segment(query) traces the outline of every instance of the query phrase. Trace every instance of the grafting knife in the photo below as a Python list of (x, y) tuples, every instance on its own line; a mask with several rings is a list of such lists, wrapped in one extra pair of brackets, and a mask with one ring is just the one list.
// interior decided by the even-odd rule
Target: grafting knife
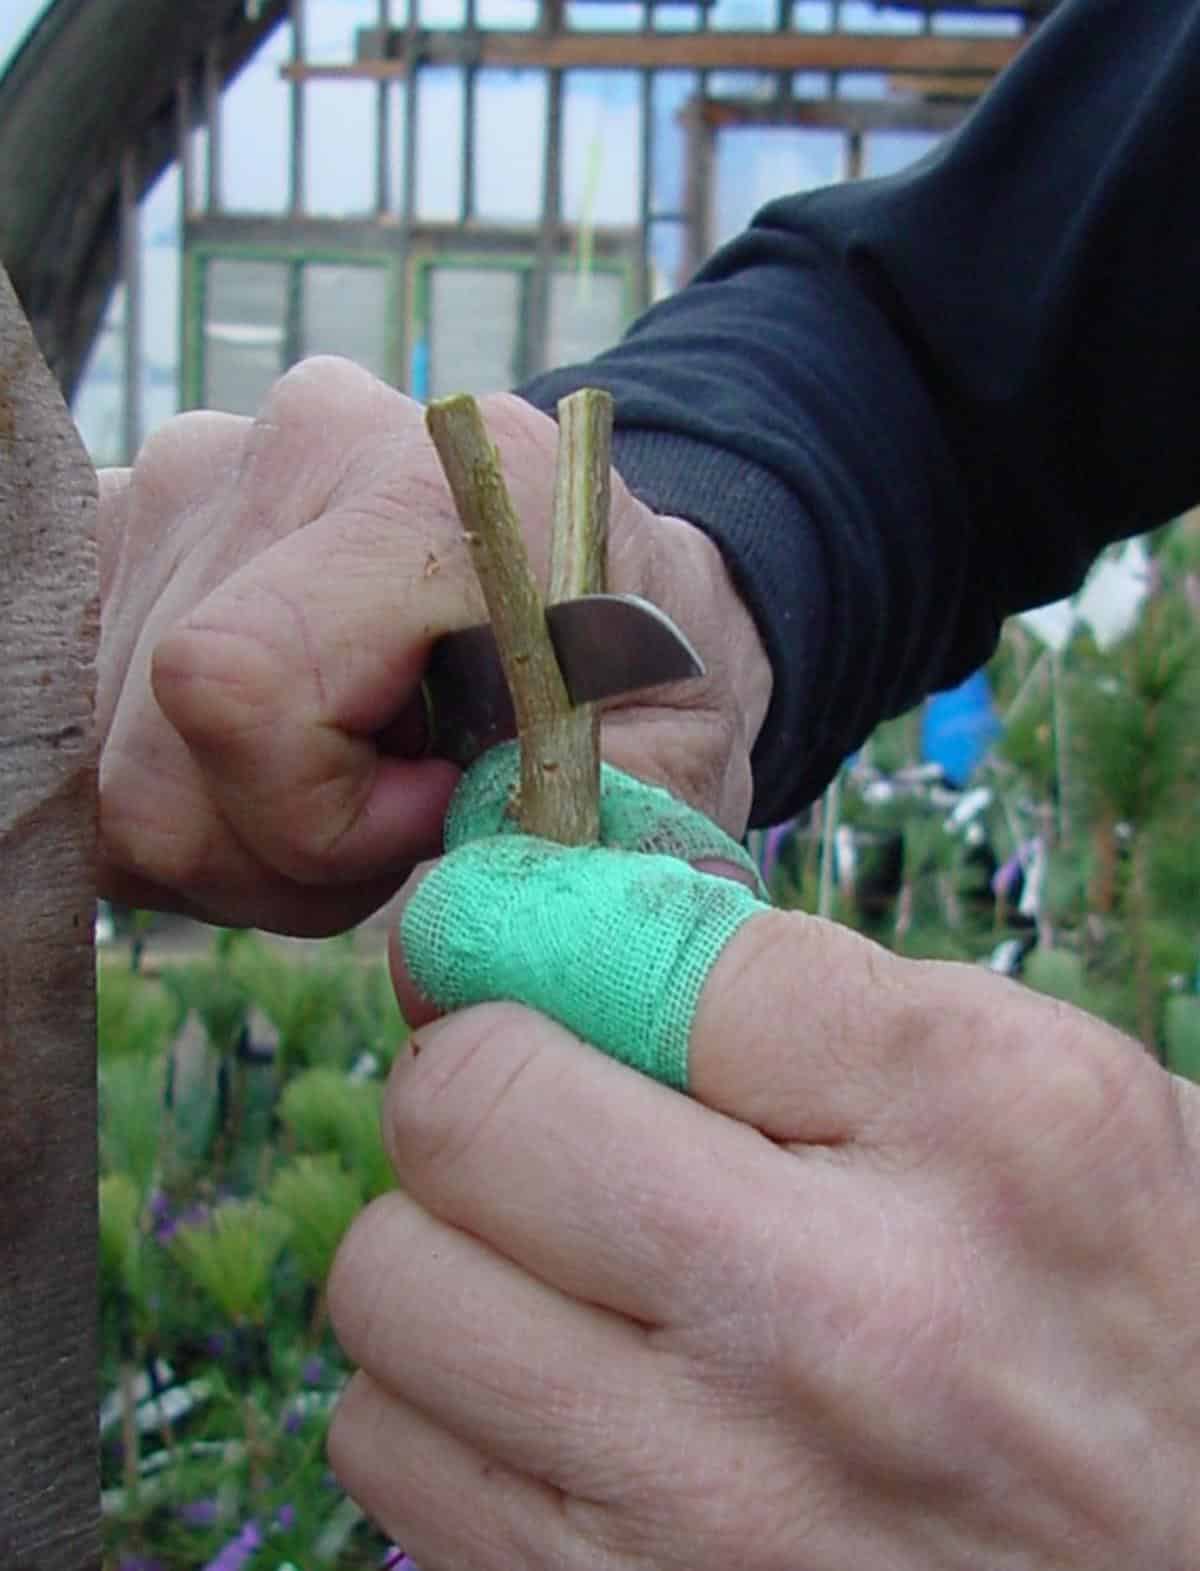
[[(628, 594), (593, 594), (559, 602), (546, 608), (546, 623), (571, 703), (593, 702), (704, 674), (703, 662), (683, 633), (665, 613), (644, 598)], [(443, 635), (433, 646), (423, 685), (429, 738), (427, 752), (466, 766), (491, 746), (516, 736), (514, 712), (490, 623)]]

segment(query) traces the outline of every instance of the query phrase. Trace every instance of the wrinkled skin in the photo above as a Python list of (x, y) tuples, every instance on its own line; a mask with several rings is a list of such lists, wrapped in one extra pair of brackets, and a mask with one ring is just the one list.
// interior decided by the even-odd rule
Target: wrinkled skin
[[(349, 1489), (431, 1571), (1195, 1571), (1200, 1553), (1194, 1459), (1200, 1454), (1200, 1268), (1197, 1264), (1199, 1096), (1106, 1026), (975, 969), (903, 961), (810, 918), (769, 912), (738, 932), (707, 982), (692, 1036), (692, 1099), (659, 1088), (516, 1005), (487, 1005), (423, 1027), (388, 1090), (386, 1133), (403, 1188), (372, 1205), (347, 1237), (330, 1288), (337, 1331), (361, 1368), (337, 1413), (330, 1453)], [(419, 407), (344, 362), (317, 361), (282, 379), (257, 420), (187, 415), (155, 435), (133, 470), (102, 476), (101, 881), (111, 898), (304, 934), (331, 933), (367, 915), (435, 849), (455, 769), (414, 755), (418, 683), (431, 640), (483, 612)], [(771, 687), (757, 637), (710, 544), (685, 522), (655, 517), (616, 488), (611, 583), (656, 599), (702, 648), (709, 676), (614, 708), (605, 719), (605, 755), (632, 773), (660, 781), (739, 832), (750, 800), (749, 754)], [(515, 398), (484, 401), (536, 565), (544, 572), (556, 428)]]
[(384, 1124), (402, 1188), (376, 1201), (346, 1237), (330, 1286), (334, 1327), (359, 1366), (335, 1419), (330, 1456), (347, 1487), (427, 1571), (1000, 1571), (1194, 1571), (1200, 1560), (1195, 1464), (1200, 1451), (1200, 1090), (1169, 1077), (1134, 1043), (1093, 1019), (977, 968), (900, 960), (853, 934), (796, 913), (766, 913), (740, 929), (710, 975), (691, 1037), (693, 1100), (656, 1086), (516, 1004), (481, 1005), (417, 1031), (417, 1053), (394, 1070)]
[[(101, 739), (101, 892), (132, 904), (187, 911), (214, 921), (318, 936), (362, 919), (394, 893), (418, 859), (434, 854), (457, 770), (444, 761), (414, 758), (420, 726), (419, 683), (431, 643), (442, 632), (485, 619), (484, 607), (420, 406), (343, 360), (305, 361), (277, 383), (256, 420), (208, 413), (180, 416), (151, 437), (133, 469), (103, 474), (100, 531), (103, 616), (97, 705)], [(715, 548), (692, 525), (652, 514), (617, 483), (611, 523), (610, 588), (644, 593), (674, 617), (706, 658), (707, 676), (616, 703), (605, 717), (604, 752), (612, 761), (671, 788), (740, 834), (750, 802), (749, 750), (769, 700), (770, 675), (752, 623), (734, 592)], [(546, 569), (557, 426), (515, 396), (499, 395), (482, 401), (538, 571)]]

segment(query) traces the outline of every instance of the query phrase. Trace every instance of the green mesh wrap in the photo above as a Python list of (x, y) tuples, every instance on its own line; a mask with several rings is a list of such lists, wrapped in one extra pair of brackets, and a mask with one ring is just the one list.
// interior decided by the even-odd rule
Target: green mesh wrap
[(687, 1089), (687, 1043), (700, 992), (716, 958), (742, 923), (765, 908), (762, 901), (739, 883), (696, 871), (687, 860), (718, 859), (753, 868), (744, 851), (709, 820), (666, 793), (605, 766), (602, 774), (601, 847), (565, 848), (518, 833), (507, 811), (516, 777), (516, 749), (492, 749), (464, 778), (447, 817), (447, 854), (423, 881), (402, 916), (401, 935), (410, 972), (424, 995), (445, 1010), (497, 999), (515, 1001), (544, 1013), (610, 1055), (676, 1088)]

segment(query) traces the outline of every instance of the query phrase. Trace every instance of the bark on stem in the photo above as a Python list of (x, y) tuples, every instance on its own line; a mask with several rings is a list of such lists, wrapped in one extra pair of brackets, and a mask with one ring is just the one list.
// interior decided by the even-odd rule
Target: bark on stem
[[(560, 435), (557, 457), (548, 603), (606, 591), (613, 399), (604, 390), (584, 388), (560, 400), (557, 407)], [(600, 712), (598, 704), (590, 703), (573, 708), (565, 724), (568, 735), (567, 750), (579, 772), (580, 828), (587, 842), (599, 839), (600, 745)]]
[(516, 818), (524, 831), (567, 844), (586, 844), (597, 838), (596, 769), (590, 750), (580, 754), (577, 726), (546, 625), (543, 600), (529, 565), (520, 524), (505, 486), (497, 453), (487, 434), (477, 402), (468, 395), (456, 395), (430, 404), (425, 419), (451, 490), (490, 615), (517, 722), (522, 770)]

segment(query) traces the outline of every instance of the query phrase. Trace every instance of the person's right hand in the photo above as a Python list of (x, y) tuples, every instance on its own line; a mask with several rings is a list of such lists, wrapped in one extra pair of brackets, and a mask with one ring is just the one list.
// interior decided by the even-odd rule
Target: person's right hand
[[(100, 523), (102, 634), (98, 678), (101, 894), (132, 904), (185, 911), (208, 920), (313, 935), (333, 932), (365, 917), (397, 889), (417, 861), (435, 854), (457, 769), (442, 760), (414, 757), (420, 726), (419, 683), (431, 644), (443, 632), (485, 619), (485, 610), (420, 406), (345, 361), (304, 362), (276, 384), (256, 420), (213, 414), (179, 416), (150, 439), (133, 469), (102, 473)], [(708, 667), (705, 678), (617, 702), (604, 716), (604, 755), (631, 773), (667, 786), (738, 834), (744, 826), (751, 794), (749, 754), (769, 699), (770, 673), (758, 637), (714, 546), (691, 524), (651, 514), (614, 479), (609, 587), (644, 594), (669, 614), (698, 647)], [(545, 577), (558, 427), (519, 398), (498, 394), (482, 404), (538, 572)]]

